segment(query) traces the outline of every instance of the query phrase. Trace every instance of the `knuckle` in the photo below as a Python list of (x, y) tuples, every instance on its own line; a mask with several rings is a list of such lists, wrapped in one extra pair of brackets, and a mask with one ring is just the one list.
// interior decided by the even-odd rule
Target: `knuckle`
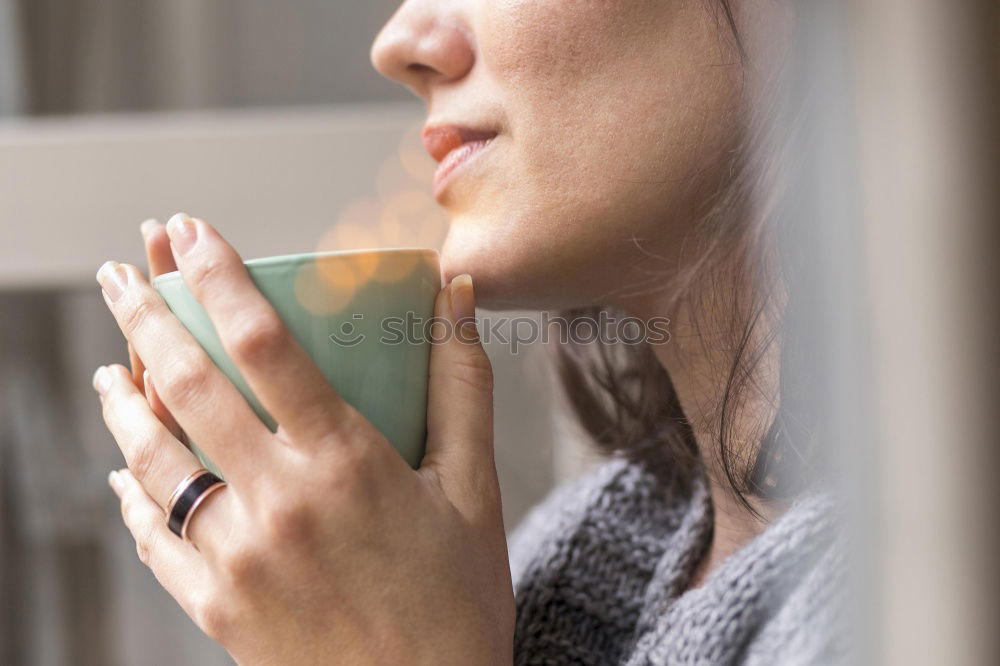
[(143, 436), (139, 436), (132, 446), (129, 466), (136, 478), (142, 480), (148, 479), (156, 475), (163, 463), (163, 449), (152, 435), (147, 434)]
[(214, 289), (221, 288), (217, 283), (225, 283), (230, 264), (221, 257), (206, 256), (195, 264), (192, 268), (188, 269), (192, 274), (193, 281), (199, 294), (204, 294), (206, 289)]
[(140, 526), (135, 530), (136, 540), (136, 551), (138, 558), (146, 567), (151, 567), (152, 555), (155, 546), (156, 536), (156, 532), (155, 527), (151, 524), (145, 524)]
[(226, 579), (233, 588), (238, 589), (248, 587), (261, 580), (265, 567), (265, 560), (257, 550), (251, 547), (232, 548), (219, 555), (219, 564)]
[(486, 354), (477, 351), (477, 353), (467, 354), (456, 360), (450, 365), (450, 372), (455, 379), (470, 387), (480, 391), (492, 389), (494, 380), (492, 366)]
[(141, 526), (139, 519), (141, 515), (140, 508), (136, 503), (134, 497), (130, 492), (123, 495), (120, 505), (121, 513), (123, 521), (128, 528), (133, 532), (137, 532)]
[(134, 332), (143, 327), (145, 323), (153, 317), (156, 309), (152, 301), (146, 298), (141, 298), (134, 303), (132, 307), (126, 310), (123, 314), (122, 324), (124, 329), (129, 332)]
[[(383, 499), (380, 492), (380, 480), (383, 476), (383, 460), (377, 452), (372, 451), (372, 445), (357, 443), (353, 445), (342, 445), (332, 459), (330, 467), (324, 476), (324, 482), (321, 487), (321, 494), (331, 502), (349, 504), (359, 516), (373, 507), (378, 507)], [(387, 446), (381, 450), (381, 455), (397, 455)]]
[(281, 320), (271, 313), (247, 317), (236, 325), (229, 337), (228, 351), (233, 358), (252, 363), (266, 360), (273, 357), (276, 352), (286, 347), (288, 343), (288, 332)]
[(332, 490), (342, 493), (352, 494), (364, 473), (364, 468), (366, 461), (366, 446), (359, 442), (348, 442), (340, 442), (338, 447), (333, 451), (334, 455), (327, 473), (328, 484)]
[(145, 543), (137, 539), (136, 544), (136, 554), (141, 563), (148, 567), (150, 559), (150, 549)]
[(117, 403), (115, 391), (110, 391), (104, 395), (101, 401), (101, 411), (104, 422), (109, 425), (117, 419)]
[(120, 512), (124, 523), (130, 528), (132, 527), (133, 523), (134, 510), (132, 496), (126, 492), (122, 497), (120, 503)]
[(173, 402), (177, 404), (193, 404), (200, 396), (211, 371), (207, 358), (200, 355), (192, 355), (192, 358), (181, 359), (170, 367), (161, 388), (160, 383), (157, 384), (157, 390)]
[(195, 623), (210, 637), (220, 642), (229, 632), (233, 625), (233, 615), (229, 604), (223, 599), (212, 596), (207, 596), (192, 603), (191, 615)]
[(103, 397), (101, 401), (102, 418), (109, 425), (116, 422), (123, 423), (132, 423), (134, 415), (140, 410), (145, 408), (147, 404), (141, 395), (130, 395), (119, 391), (109, 390)]
[(270, 540), (287, 545), (292, 545), (306, 541), (313, 530), (315, 522), (312, 510), (303, 503), (293, 501), (285, 504), (268, 509), (263, 515), (263, 530)]

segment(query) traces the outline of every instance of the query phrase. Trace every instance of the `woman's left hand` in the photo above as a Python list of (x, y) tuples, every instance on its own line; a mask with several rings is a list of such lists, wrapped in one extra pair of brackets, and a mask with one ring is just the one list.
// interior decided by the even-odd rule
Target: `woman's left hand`
[[(129, 469), (110, 474), (140, 558), (201, 629), (222, 644), (240, 664), (461, 664), (511, 664), (514, 608), (492, 444), (492, 373), (481, 344), (457, 337), (432, 345), (426, 454), (419, 470), (412, 470), (373, 425), (337, 395), (252, 282), (237, 252), (206, 222), (177, 215), (167, 225), (172, 253), (187, 285), (209, 315), (227, 351), (263, 405), (281, 426), (271, 433), (134, 266), (107, 262), (97, 274), (107, 303), (130, 344), (148, 370), (144, 395), (121, 364), (99, 368), (94, 379), (106, 422), (124, 454)], [(208, 496), (191, 521), (190, 543), (175, 536), (165, 524), (163, 508), (176, 483), (201, 465), (180, 440), (177, 423), (224, 472), (229, 485)], [(471, 280), (460, 276), (438, 294), (434, 314), (454, 322), (474, 314)]]

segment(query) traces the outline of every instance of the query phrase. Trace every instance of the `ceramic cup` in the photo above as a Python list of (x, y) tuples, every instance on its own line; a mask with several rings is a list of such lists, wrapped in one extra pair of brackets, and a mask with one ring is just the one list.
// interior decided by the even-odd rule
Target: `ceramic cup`
[[(426, 331), (433, 316), (435, 298), (441, 286), (437, 251), (421, 249), (397, 249), (310, 253), (253, 259), (244, 262), (253, 281), (338, 393), (379, 429), (411, 467), (417, 468), (424, 453), (430, 342)], [(174, 313), (206, 351), (212, 360), (240, 391), (263, 422), (273, 431), (278, 425), (258, 401), (222, 345), (208, 315), (186, 287), (178, 271), (157, 276), (152, 283)], [(223, 474), (192, 441), (188, 444), (209, 470)]]

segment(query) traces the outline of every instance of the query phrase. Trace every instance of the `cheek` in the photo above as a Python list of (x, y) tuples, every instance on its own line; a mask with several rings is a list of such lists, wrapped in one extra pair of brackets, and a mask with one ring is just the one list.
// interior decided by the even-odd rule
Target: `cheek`
[(571, 102), (575, 92), (588, 89), (594, 81), (608, 81), (616, 71), (627, 70), (635, 59), (630, 51), (648, 51), (643, 33), (651, 32), (651, 25), (668, 23), (677, 3), (659, 0), (495, 0), (483, 4), (476, 18), (476, 29), (479, 36), (479, 51), (483, 67), (510, 94), (524, 94), (528, 97)]
[(630, 143), (635, 136), (649, 135), (649, 130), (635, 126), (639, 118), (651, 124), (655, 122), (622, 86), (631, 79), (637, 88), (644, 63), (636, 53), (629, 53), (641, 39), (641, 24), (658, 18), (650, 15), (648, 2), (600, 0), (508, 0), (486, 3), (479, 30), (481, 61), (507, 109), (511, 143), (506, 146), (504, 184), (508, 204), (543, 208), (556, 202), (575, 209), (594, 193), (593, 184), (607, 180), (607, 160), (611, 159), (619, 170), (632, 171), (643, 167), (641, 156)]
[(497, 79), (508, 83), (514, 88), (525, 82), (536, 84), (543, 80), (575, 79), (601, 58), (600, 53), (615, 45), (607, 39), (624, 16), (616, 8), (622, 3), (590, 0), (508, 0), (487, 3), (479, 17), (480, 50), (485, 65)]
[(690, 181), (719, 155), (731, 134), (727, 122), (733, 73), (720, 65), (718, 28), (699, 4), (666, 1), (514, 0), (488, 3), (477, 17), (481, 61), (508, 115), (510, 138), (468, 209), (454, 218), (444, 255), (446, 270), (473, 272), (479, 293), (494, 303), (545, 307), (582, 301), (626, 279), (621, 267), (634, 263), (632, 238), (643, 238), (645, 250), (676, 242), (699, 199)]
[(724, 134), (729, 103), (725, 97), (733, 82), (733, 69), (719, 66), (725, 59), (716, 22), (701, 3), (682, 3), (657, 0), (511, 0), (487, 3), (479, 18), (481, 60), (507, 108), (517, 161), (525, 177), (541, 179), (549, 189), (556, 183), (578, 186), (607, 178), (609, 165), (622, 178), (636, 180), (676, 180), (704, 166), (692, 163), (692, 156), (711, 154)]

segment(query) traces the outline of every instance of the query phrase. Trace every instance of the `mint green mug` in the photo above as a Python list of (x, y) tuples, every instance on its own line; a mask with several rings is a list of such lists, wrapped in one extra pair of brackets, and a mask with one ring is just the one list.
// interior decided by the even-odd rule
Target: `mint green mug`
[[(244, 262), (253, 281), (338, 393), (383, 433), (408, 464), (415, 469), (423, 457), (426, 434), (426, 417), (430, 343), (426, 330), (434, 314), (434, 301), (441, 286), (437, 251), (418, 249), (390, 249), (297, 254), (249, 260)], [(175, 314), (244, 397), (263, 422), (274, 432), (278, 425), (259, 402), (226, 352), (205, 310), (190, 293), (178, 271), (157, 276), (152, 283)], [(221, 476), (221, 472), (192, 441), (188, 443), (205, 466)]]

